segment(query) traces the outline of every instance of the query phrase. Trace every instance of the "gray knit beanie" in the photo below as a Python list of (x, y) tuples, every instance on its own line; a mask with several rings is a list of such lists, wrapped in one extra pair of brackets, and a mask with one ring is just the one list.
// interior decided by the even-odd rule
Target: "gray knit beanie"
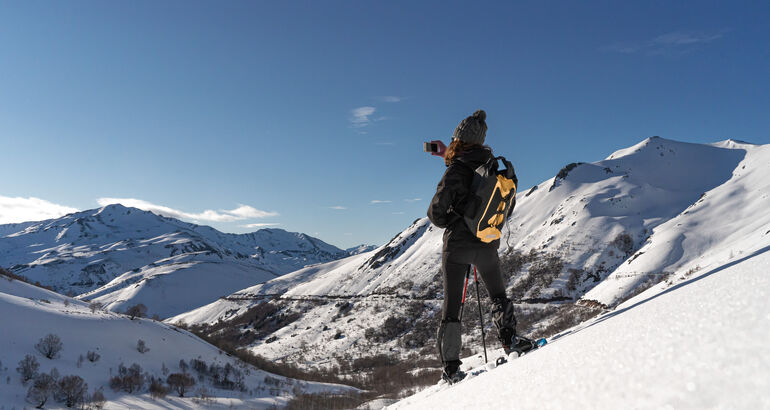
[(483, 145), (487, 129), (487, 126), (485, 121), (486, 115), (485, 111), (481, 110), (477, 110), (475, 113), (461, 121), (454, 131), (453, 138), (456, 138), (464, 142)]

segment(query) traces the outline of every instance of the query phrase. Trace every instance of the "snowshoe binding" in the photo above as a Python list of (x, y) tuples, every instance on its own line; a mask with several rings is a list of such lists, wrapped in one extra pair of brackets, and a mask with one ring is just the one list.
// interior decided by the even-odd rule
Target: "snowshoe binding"
[(503, 346), (506, 355), (509, 355), (514, 352), (521, 356), (530, 351), (542, 346), (546, 345), (546, 340), (542, 338), (535, 341), (521, 336), (515, 336), (514, 341), (511, 345), (507, 346)]
[(451, 385), (459, 382), (466, 377), (466, 373), (461, 370), (457, 369), (457, 370), (450, 374), (445, 370), (442, 374), (442, 380), (446, 382)]
[(457, 360), (458, 361), (451, 361), (446, 363), (442, 375), (442, 380), (450, 384), (456, 383), (462, 380), (466, 377), (466, 373), (460, 370), (461, 361)]

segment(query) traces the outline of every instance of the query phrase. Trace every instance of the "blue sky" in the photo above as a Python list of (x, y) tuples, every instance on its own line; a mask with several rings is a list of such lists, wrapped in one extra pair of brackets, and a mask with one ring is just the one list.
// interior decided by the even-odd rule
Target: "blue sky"
[(552, 177), (567, 162), (598, 160), (653, 135), (684, 141), (711, 142), (731, 138), (770, 144), (770, 2), (571, 1), (567, 2), (340, 1), (318, 2), (174, 2), (19, 1), (0, 3), (0, 223), (53, 216), (72, 209), (89, 209), (116, 200), (175, 215), (229, 232), (249, 232), (265, 225), (308, 233), (340, 247), (383, 243), (424, 213), (444, 168), (441, 161), (422, 152), (421, 142), (436, 138), (448, 139), (459, 121), (480, 107), (488, 112), (487, 143), (514, 162), (523, 189)]

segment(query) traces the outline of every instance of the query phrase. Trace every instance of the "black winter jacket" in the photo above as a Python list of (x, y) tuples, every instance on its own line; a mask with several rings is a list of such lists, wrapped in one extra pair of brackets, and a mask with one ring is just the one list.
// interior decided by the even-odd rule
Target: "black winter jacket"
[(467, 204), (473, 179), (474, 170), (494, 156), (488, 147), (479, 146), (459, 155), (450, 163), (437, 187), (437, 190), (428, 209), (427, 214), (431, 222), (438, 227), (446, 228), (443, 238), (443, 252), (449, 252), (461, 248), (499, 248), (499, 239), (489, 243), (481, 242), (471, 231), (460, 216)]

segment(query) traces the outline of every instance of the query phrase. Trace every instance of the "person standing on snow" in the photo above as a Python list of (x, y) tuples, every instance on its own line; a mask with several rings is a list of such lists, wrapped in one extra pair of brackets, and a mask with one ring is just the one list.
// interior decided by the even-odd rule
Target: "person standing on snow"
[(511, 300), (507, 297), (498, 255), (499, 239), (486, 244), (478, 239), (467, 226), (460, 214), (470, 199), (474, 170), (494, 157), (490, 147), (483, 145), (487, 129), (486, 112), (479, 110), (472, 115), (462, 120), (455, 130), (448, 148), (440, 141), (431, 141), (438, 144), (439, 151), (433, 154), (443, 157), (447, 168), (438, 185), (427, 212), (430, 221), (439, 228), (446, 228), (443, 237), (442, 266), (444, 297), (441, 322), (437, 334), (438, 352), (443, 365), (442, 378), (451, 383), (461, 380), (465, 375), (460, 369), (461, 335), (460, 311), (465, 275), (471, 264), (476, 265), (493, 303), (492, 317), (498, 331), (498, 336), (507, 354), (517, 342), (515, 331), (516, 322)]

